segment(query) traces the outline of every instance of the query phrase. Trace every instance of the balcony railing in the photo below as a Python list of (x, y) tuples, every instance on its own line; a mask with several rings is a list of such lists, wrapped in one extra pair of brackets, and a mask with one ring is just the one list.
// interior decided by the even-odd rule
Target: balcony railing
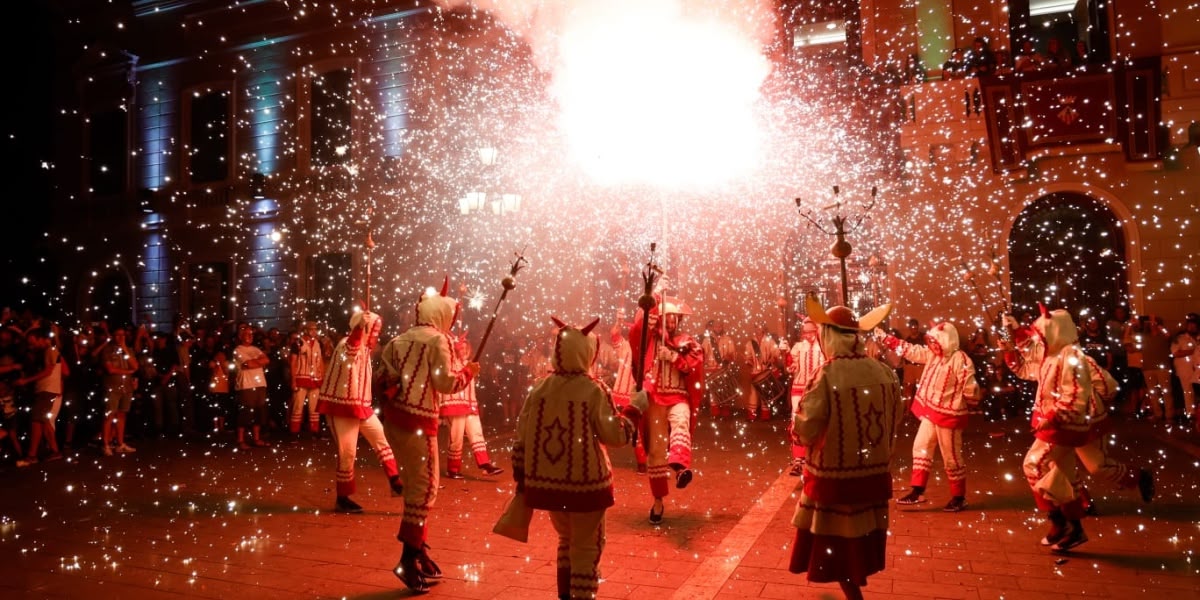
[(1160, 71), (1158, 62), (1153, 60), (1102, 70), (1094, 66), (1081, 70), (1011, 74), (986, 78), (940, 81), (904, 87), (905, 127), (911, 131), (938, 131), (941, 137), (957, 136), (964, 130), (985, 125), (992, 168), (1000, 173), (1022, 168), (1039, 156), (1075, 150), (1122, 150), (1129, 161), (1152, 161), (1161, 159), (1160, 104)]

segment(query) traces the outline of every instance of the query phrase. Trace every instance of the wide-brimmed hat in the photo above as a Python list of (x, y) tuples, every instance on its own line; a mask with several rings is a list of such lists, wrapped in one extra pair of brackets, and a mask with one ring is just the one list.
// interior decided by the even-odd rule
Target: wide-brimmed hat
[(806, 297), (806, 307), (810, 319), (819, 324), (825, 324), (844, 329), (849, 329), (861, 331), (871, 331), (887, 318), (892, 308), (890, 303), (881, 305), (857, 319), (849, 308), (842, 306), (835, 306), (826, 311), (814, 294)]

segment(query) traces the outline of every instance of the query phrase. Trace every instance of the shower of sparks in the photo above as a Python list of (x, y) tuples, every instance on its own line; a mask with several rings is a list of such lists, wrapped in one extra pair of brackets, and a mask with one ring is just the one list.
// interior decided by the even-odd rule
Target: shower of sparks
[[(384, 316), (385, 338), (413, 324), (412, 304), (448, 276), (464, 308), (462, 330), (479, 339), (515, 250), (531, 262), (497, 320), (497, 340), (483, 360), (512, 375), (545, 353), (549, 312), (577, 322), (601, 315), (602, 331), (633, 316), (648, 246), (656, 242), (668, 292), (686, 299), (697, 313), (684, 327), (697, 335), (707, 320), (723, 322), (742, 345), (764, 325), (782, 337), (801, 292), (817, 288), (836, 300), (838, 279), (822, 225), (838, 214), (862, 221), (850, 234), (852, 304), (858, 312), (888, 300), (887, 288), (906, 299), (896, 317), (953, 314), (985, 329), (1009, 292), (1014, 313), (1078, 301), (1077, 289), (1102, 289), (1074, 312), (1102, 316), (1132, 294), (1123, 278), (1136, 250), (1174, 244), (1178, 264), (1142, 263), (1143, 279), (1130, 283), (1146, 301), (1194, 302), (1195, 218), (1176, 218), (1179, 205), (1195, 206), (1196, 191), (1167, 169), (1138, 175), (1153, 193), (1137, 199), (1120, 215), (1084, 197), (1030, 192), (1026, 181), (998, 185), (986, 162), (987, 135), (916, 156), (901, 146), (909, 100), (897, 77), (815, 52), (782, 58), (777, 33), (793, 23), (766, 0), (436, 0), (437, 11), (396, 19), (375, 2), (228, 2), (233, 17), (264, 12), (343, 33), (297, 46), (262, 37), (234, 40), (201, 18), (182, 24), (197, 61), (237, 84), (192, 91), (192, 106), (230, 106), (190, 132), (170, 132), (171, 146), (152, 158), (168, 163), (235, 165), (235, 181), (193, 182), (184, 173), (167, 173), (142, 221), (143, 246), (134, 256), (117, 251), (114, 235), (46, 235), (46, 243), (92, 267), (80, 281), (63, 276), (53, 291), (29, 291), (25, 304), (63, 306), (68, 319), (127, 321), (117, 307), (149, 312), (157, 324), (171, 317), (134, 304), (125, 275), (166, 263), (169, 275), (151, 285), (227, 291), (204, 306), (193, 296), (191, 322), (218, 325), (220, 302), (242, 307), (258, 276), (281, 269), (271, 292), (285, 303), (269, 321), (287, 329), (292, 317), (320, 319), (323, 334), (336, 338), (364, 291), (361, 264), (370, 260), (372, 308)], [(243, 524), (328, 516), (292, 496), (272, 507), (261, 499), (282, 494), (278, 468), (321, 472), (329, 463), (287, 463), (280, 449), (218, 457), (185, 482), (128, 462), (103, 462), (104, 484), (55, 483), (72, 504), (126, 519), (145, 510), (167, 515), (175, 527), (131, 550), (105, 525), (89, 525), (93, 547), (80, 555), (63, 553), (30, 534), (68, 513), (67, 506), (36, 504), (37, 524), (0, 516), (0, 542), (17, 544), (22, 556), (52, 553), (61, 573), (160, 568), (198, 586), (234, 563), (300, 542), (286, 533)], [(1017, 414), (1018, 426), (994, 433), (971, 453), (995, 455), (998, 477), (972, 483), (972, 494), (986, 501), (1026, 487), (1021, 444), (1032, 435)], [(1133, 184), (1105, 181), (1124, 167), (1118, 154), (1101, 153), (1031, 176), (1045, 191), (1096, 174), (1097, 197), (1107, 202)], [(1014, 530), (981, 510), (939, 522), (962, 535), (1033, 539), (1046, 523), (1031, 511)], [(780, 453), (747, 423), (721, 424), (703, 422), (721, 447), (749, 464)], [(228, 529), (216, 562), (179, 555), (172, 547), (198, 538), (205, 528)], [(1190, 554), (1197, 524), (1184, 522), (1164, 542), (1196, 573)], [(469, 584), (487, 583), (499, 569), (473, 557), (452, 575)], [(1148, 511), (1145, 522), (1094, 530), (1095, 539), (1140, 535), (1164, 516)], [(143, 95), (180, 95), (145, 65), (138, 75)], [(205, 130), (221, 141), (236, 132), (237, 157), (199, 139), (186, 149), (181, 141)], [(742, 479), (748, 494), (760, 490), (764, 474), (736, 463), (722, 474)], [(1168, 502), (1195, 497), (1195, 483), (1158, 489)], [(717, 522), (735, 508), (697, 505), (690, 508)], [(926, 107), (928, 113), (961, 111), (960, 95)], [(963, 135), (963, 123), (951, 119), (934, 135), (949, 140)], [(1049, 572), (1067, 579), (1082, 562), (1059, 559)], [(904, 559), (929, 559), (929, 548), (895, 546)], [(1128, 440), (1115, 435), (1108, 446), (1115, 456), (1132, 454)], [(59, 118), (74, 129), (88, 116), (64, 107)], [(1174, 9), (1169, 18), (1196, 21), (1200, 6)], [(1147, 235), (1137, 241), (1117, 235), (1130, 222)], [(491, 518), (465, 507), (458, 520)], [(77, 313), (81, 288), (94, 303)], [(289, 166), (300, 155), (313, 162), (310, 169)], [(363, 241), (368, 228), (376, 245), (368, 256)], [(537, 571), (542, 558), (526, 556), (526, 568)], [(1171, 450), (1157, 449), (1153, 460), (1165, 463)], [(163, 554), (146, 560), (145, 546)]]

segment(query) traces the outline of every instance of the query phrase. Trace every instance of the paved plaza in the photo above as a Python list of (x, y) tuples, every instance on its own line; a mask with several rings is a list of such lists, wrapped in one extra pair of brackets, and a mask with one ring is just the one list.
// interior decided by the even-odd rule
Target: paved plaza
[[(358, 463), (360, 516), (333, 513), (334, 447), (328, 439), (240, 452), (230, 441), (140, 440), (137, 454), (104, 458), (93, 447), (80, 450), (65, 460), (18, 469), (10, 465), (0, 468), (0, 598), (340, 598), (378, 600), (411, 596), (391, 572), (401, 548), (394, 538), (402, 511), (365, 442), (360, 446)], [(1031, 438), (1024, 422), (987, 423), (977, 419), (967, 434), (969, 509), (957, 514), (940, 511), (950, 493), (937, 461), (927, 504), (893, 511), (887, 570), (870, 578), (866, 598), (917, 599), (1200, 598), (1200, 514), (1197, 436), (1142, 422), (1120, 423), (1113, 454), (1132, 465), (1152, 465), (1157, 472), (1159, 496), (1145, 505), (1134, 491), (1111, 491), (1097, 481), (1089, 485), (1101, 513), (1084, 521), (1090, 541), (1069, 554), (1055, 555), (1037, 544), (1044, 532), (1019, 466)], [(841, 597), (835, 585), (812, 585), (787, 570), (798, 478), (787, 476), (786, 420), (752, 423), (702, 416), (696, 430), (696, 480), (685, 490), (671, 490), (662, 528), (646, 522), (651, 501), (644, 477), (636, 474), (630, 449), (613, 450), (618, 504), (609, 511), (600, 597), (636, 600)], [(494, 457), (508, 472), (490, 479), (468, 464), (464, 481), (445, 481), (430, 525), (431, 553), (446, 574), (427, 598), (514, 599), (555, 597), (555, 540), (547, 517), (538, 514), (527, 545), (494, 535), (490, 529), (513, 491), (507, 438), (501, 431), (490, 439)], [(908, 422), (897, 452), (895, 489), (906, 490), (915, 422)]]

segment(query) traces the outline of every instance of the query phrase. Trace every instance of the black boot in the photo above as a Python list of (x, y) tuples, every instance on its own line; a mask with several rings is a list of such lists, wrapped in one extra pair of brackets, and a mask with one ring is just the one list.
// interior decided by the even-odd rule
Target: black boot
[(900, 505), (913, 505), (926, 502), (926, 499), (923, 495), (925, 488), (924, 486), (913, 486), (912, 490), (907, 494), (896, 500), (896, 503)]
[(1041, 545), (1046, 546), (1053, 546), (1059, 543), (1063, 538), (1066, 533), (1067, 525), (1066, 519), (1061, 510), (1055, 508), (1049, 512), (1048, 518), (1051, 523), (1051, 529), (1041, 541)]
[(408, 544), (404, 544), (401, 557), (399, 563), (394, 567), (393, 572), (405, 585), (415, 593), (421, 594), (429, 591), (429, 586), (427, 580), (421, 572), (418, 561), (423, 549)]
[(420, 554), (417, 559), (417, 562), (421, 575), (427, 579), (440, 579), (442, 576), (442, 572), (439, 566), (429, 557), (428, 552), (431, 548), (426, 542), (422, 547)]
[(1067, 551), (1089, 540), (1084, 531), (1080, 520), (1072, 520), (1067, 523), (1066, 532), (1058, 543), (1052, 546), (1052, 550), (1057, 551)]
[(943, 509), (944, 512), (962, 512), (967, 506), (964, 496), (954, 496)]
[(347, 496), (337, 496), (335, 504), (335, 511), (343, 513), (357, 514), (363, 512), (363, 508)]
[(675, 472), (676, 486), (677, 489), (684, 489), (689, 485), (693, 478), (693, 472), (679, 463), (670, 463), (669, 466)]

